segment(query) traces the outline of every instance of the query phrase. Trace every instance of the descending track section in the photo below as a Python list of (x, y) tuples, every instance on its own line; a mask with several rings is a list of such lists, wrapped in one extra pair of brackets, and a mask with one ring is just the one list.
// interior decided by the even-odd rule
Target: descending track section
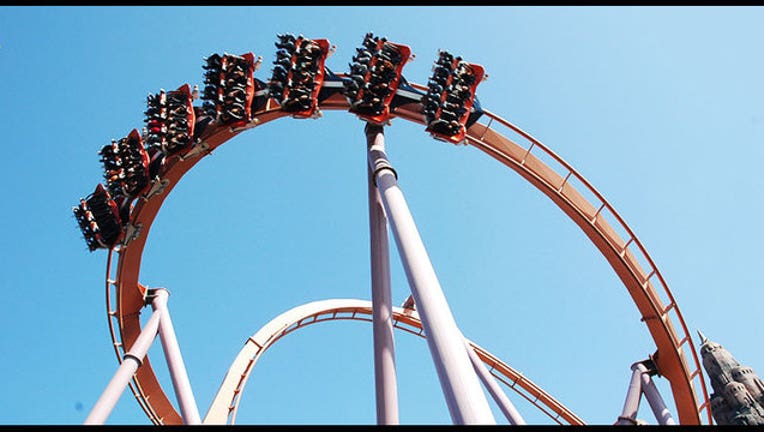
[[(292, 309), (276, 317), (247, 339), (243, 347), (231, 365), (217, 393), (203, 422), (205, 424), (234, 424), (244, 388), (259, 358), (281, 338), (297, 330), (313, 324), (339, 320), (350, 320), (372, 322), (372, 304), (368, 301), (352, 299), (332, 299), (305, 304)], [(558, 424), (583, 425), (583, 421), (566, 407), (522, 374), (475, 343), (468, 341), (477, 353), (479, 358), (489, 367), (492, 375), (535, 406)], [(394, 328), (425, 338), (421, 321), (415, 310), (393, 307)]]
[[(699, 361), (686, 325), (678, 306), (662, 275), (639, 239), (602, 195), (571, 166), (544, 145), (508, 121), (480, 108), (476, 100), (469, 116), (460, 117), (465, 130), (462, 140), (450, 139), (445, 141), (473, 146), (516, 172), (551, 199), (587, 236), (603, 255), (625, 285), (656, 345), (652, 358), (660, 374), (669, 380), (680, 424), (712, 423), (707, 393)], [(182, 151), (165, 154), (149, 186), (137, 197), (129, 212), (129, 220), (122, 220), (124, 235), (108, 246), (107, 275), (107, 307), (112, 338), (119, 358), (134, 342), (140, 332), (140, 312), (146, 306), (145, 289), (139, 282), (142, 255), (153, 222), (167, 196), (184, 175), (206, 155), (241, 132), (283, 117), (295, 117), (263, 90), (264, 84), (250, 77), (256, 65), (252, 54), (228, 57), (236, 67), (229, 68), (234, 80), (220, 82), (220, 86), (210, 90), (210, 95), (218, 98), (216, 103), (233, 105), (207, 105), (205, 109), (194, 108), (195, 118), (194, 141)], [(178, 424), (182, 421), (158, 381), (147, 357), (130, 387), (151, 420), (158, 424)], [(389, 116), (426, 125), (434, 119), (425, 116), (422, 101), (429, 87), (407, 83), (403, 77), (392, 101)], [(352, 101), (339, 90), (349, 75), (327, 73), (318, 97), (318, 109), (352, 111)], [(239, 80), (246, 96), (244, 110), (238, 109), (236, 98), (225, 102), (225, 95), (239, 91)], [(227, 62), (213, 57), (209, 68), (214, 71), (225, 70)], [(118, 267), (112, 269), (113, 253), (117, 253)], [(229, 117), (221, 115), (227, 108)]]
[[(486, 125), (473, 125), (467, 138), (467, 142), (510, 167), (552, 199), (585, 233), (610, 263), (628, 290), (658, 348), (650, 358), (656, 363), (660, 375), (665, 376), (671, 384), (678, 415), (682, 424), (698, 424), (704, 411), (708, 424), (712, 424), (709, 400), (698, 357), (686, 324), (674, 297), (657, 267), (642, 243), (606, 199), (584, 178), (562, 159), (542, 144), (509, 122), (487, 112), (490, 120), (529, 143), (527, 147), (521, 146)], [(560, 174), (533, 154), (534, 150), (560, 165), (564, 171)]]

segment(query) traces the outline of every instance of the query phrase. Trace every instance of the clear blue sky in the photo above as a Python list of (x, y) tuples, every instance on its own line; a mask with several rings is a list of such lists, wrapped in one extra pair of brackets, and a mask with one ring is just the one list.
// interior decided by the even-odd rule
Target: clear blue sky
[[(0, 7), (0, 110), (5, 152), (0, 160), (0, 183), (6, 187), (0, 218), (4, 230), (0, 276), (4, 307), (0, 319), (0, 368), (4, 373), (0, 404), (1, 424), (81, 424), (118, 366), (108, 333), (104, 291), (105, 250), (88, 253), (70, 209), (100, 181), (99, 147), (142, 126), (146, 93), (203, 82), (202, 58), (212, 53), (255, 53), (265, 60), (255, 77), (268, 80), (277, 32), (329, 39), (338, 49), (326, 65), (342, 73), (367, 31), (410, 46), (418, 58), (403, 70), (407, 80), (425, 84), (439, 47), (483, 65), (491, 77), (477, 89), (481, 105), (527, 130), (570, 163), (604, 194), (644, 243), (672, 290), (689, 325), (729, 348), (738, 359), (764, 374), (764, 348), (760, 340), (764, 295), (764, 175), (763, 8), (751, 7)], [(203, 416), (228, 367), (247, 337), (281, 312), (310, 301), (334, 298), (370, 299), (364, 124), (348, 112), (330, 111), (320, 120), (283, 119), (240, 135), (200, 162), (171, 192), (153, 226), (145, 250), (142, 283), (171, 290), (169, 306), (199, 408)], [(587, 237), (548, 198), (510, 170), (471, 147), (457, 147), (431, 139), (420, 126), (396, 119), (386, 131), (388, 153), (462, 333), (530, 377), (589, 423), (612, 424), (621, 410), (632, 364), (656, 349), (623, 284)], [(281, 340), (258, 364), (243, 396), (239, 423), (374, 423), (371, 325), (354, 322), (335, 322), (310, 327)], [(425, 342), (396, 332), (401, 423), (450, 423)], [(128, 391), (106, 424), (151, 424)], [(392, 257), (394, 303), (401, 304), (409, 291), (396, 253)], [(171, 389), (158, 343), (149, 354), (169, 394)], [(529, 423), (546, 421), (510, 392)], [(639, 417), (656, 422), (645, 405)]]

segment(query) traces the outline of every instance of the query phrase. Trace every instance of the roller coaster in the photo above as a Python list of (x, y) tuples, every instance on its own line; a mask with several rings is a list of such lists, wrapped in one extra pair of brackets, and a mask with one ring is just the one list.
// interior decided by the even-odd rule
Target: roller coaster
[[(148, 94), (143, 131), (135, 129), (99, 150), (105, 179), (72, 210), (90, 251), (107, 250), (105, 284), (107, 321), (119, 368), (88, 416), (84, 424), (103, 424), (128, 386), (148, 418), (156, 425), (197, 424), (235, 424), (241, 395), (250, 374), (264, 352), (283, 337), (308, 325), (337, 320), (369, 321), (373, 326), (377, 424), (399, 424), (392, 331), (398, 329), (426, 339), (453, 424), (496, 424), (483, 389), (492, 397), (511, 425), (526, 423), (503, 390), (508, 388), (531, 403), (556, 423), (580, 425), (586, 422), (520, 372), (462, 335), (451, 313), (397, 181), (397, 174), (386, 154), (383, 131), (395, 118), (419, 124), (434, 140), (476, 148), (520, 175), (557, 205), (588, 237), (617, 274), (640, 314), (656, 347), (648, 359), (635, 359), (622, 413), (614, 413), (615, 424), (639, 424), (636, 416), (641, 398), (644, 394), (659, 424), (712, 424), (709, 399), (700, 362), (681, 311), (658, 268), (639, 239), (612, 206), (581, 174), (554, 152), (519, 127), (482, 107), (477, 97), (478, 86), (487, 76), (483, 67), (446, 51), (439, 51), (426, 86), (410, 82), (402, 76), (406, 63), (414, 57), (410, 47), (367, 33), (345, 73), (333, 73), (325, 63), (335, 49), (328, 40), (278, 34), (271, 76), (265, 81), (255, 78), (263, 59), (252, 54), (212, 54), (204, 60), (204, 89), (184, 83), (175, 90)], [(333, 299), (305, 304), (283, 313), (251, 336), (233, 362), (203, 419), (196, 405), (169, 314), (166, 289), (150, 289), (140, 281), (142, 257), (152, 225), (166, 198), (187, 172), (212, 151), (243, 132), (282, 118), (319, 119), (325, 110), (347, 111), (364, 123), (367, 140), (372, 300)], [(392, 231), (412, 294), (401, 307), (393, 307), (390, 292), (388, 229)], [(180, 410), (176, 408), (156, 375), (146, 352), (159, 334)], [(669, 381), (676, 420), (654, 384), (653, 377)], [(140, 314), (150, 306), (152, 314), (142, 328)]]

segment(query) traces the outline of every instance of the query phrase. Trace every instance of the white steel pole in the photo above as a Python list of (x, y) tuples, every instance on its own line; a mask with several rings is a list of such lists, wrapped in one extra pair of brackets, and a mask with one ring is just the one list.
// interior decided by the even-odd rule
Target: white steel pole
[(155, 338), (158, 330), (161, 312), (154, 311), (146, 324), (130, 349), (124, 354), (123, 359), (117, 371), (87, 417), (84, 422), (85, 425), (103, 425), (121, 396), (124, 390), (141, 364), (144, 358)]
[(638, 412), (642, 394), (642, 373), (647, 369), (640, 363), (636, 363), (631, 366), (632, 374), (622, 412), (615, 424), (616, 425), (634, 425), (638, 423), (636, 419)]
[(657, 420), (660, 425), (674, 425), (676, 424), (658, 390), (649, 374), (646, 370), (641, 375), (642, 385), (642, 390)]
[(400, 257), (420, 315), (428, 344), (452, 420), (456, 424), (495, 424), (495, 420), (477, 377), (471, 365), (462, 334), (457, 326), (403, 195), (397, 184), (396, 174), (385, 155), (383, 127), (367, 123), (366, 132), (369, 141), (373, 142), (369, 149), (369, 162), (388, 218), (390, 222)]
[(166, 361), (168, 366), (184, 424), (191, 425), (197, 425), (201, 424), (200, 416), (177, 340), (167, 306), (167, 300), (169, 293), (165, 288), (155, 289), (155, 297), (152, 303), (153, 309), (161, 314), (158, 329)]
[(466, 343), (467, 351), (473, 366), (485, 387), (486, 387), (496, 403), (511, 425), (526, 425), (526, 423), (511, 401), (509, 399), (474, 350), (473, 347)]
[(378, 191), (375, 185), (370, 168), (367, 165), (368, 177), (368, 191), (370, 242), (372, 299), (372, 315), (376, 403), (377, 425), (399, 425), (397, 389), (397, 379), (395, 365), (395, 352), (393, 332), (393, 320), (390, 277), (389, 250), (387, 221)]

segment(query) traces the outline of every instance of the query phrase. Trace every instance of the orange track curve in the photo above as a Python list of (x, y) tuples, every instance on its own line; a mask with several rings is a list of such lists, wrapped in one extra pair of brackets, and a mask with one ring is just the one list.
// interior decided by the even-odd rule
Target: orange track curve
[[(372, 302), (354, 299), (330, 299), (307, 303), (291, 309), (274, 318), (249, 337), (231, 365), (204, 419), (203, 424), (234, 424), (244, 388), (259, 358), (282, 337), (306, 326), (327, 321), (341, 320), (372, 321)], [(492, 375), (528, 401), (558, 424), (583, 425), (583, 421), (575, 414), (528, 378), (474, 342), (467, 340), (478, 356), (489, 368)], [(393, 327), (426, 339), (419, 316), (415, 310), (393, 307)]]
[[(704, 410), (708, 424), (712, 424), (707, 391), (696, 352), (682, 315), (663, 278), (642, 244), (608, 202), (573, 168), (545, 146), (506, 120), (486, 111), (487, 123), (475, 123), (468, 129), (466, 143), (479, 149), (515, 171), (546, 195), (579, 226), (606, 258), (626, 287), (658, 348), (653, 358), (661, 374), (669, 380), (680, 424), (701, 424)], [(139, 283), (141, 259), (150, 228), (165, 199), (184, 174), (208, 153), (243, 131), (289, 115), (283, 112), (269, 100), (265, 108), (253, 114), (253, 120), (244, 128), (233, 130), (227, 126), (210, 124), (200, 140), (204, 150), (191, 157), (172, 156), (167, 159), (160, 175), (165, 186), (161, 193), (139, 198), (131, 212), (130, 224), (141, 229), (134, 239), (109, 251), (107, 263), (106, 289), (109, 324), (116, 354), (120, 362), (126, 348), (132, 345), (140, 333), (140, 313), (145, 304), (143, 296), (146, 289)], [(147, 356), (131, 384), (133, 393), (148, 416), (156, 424), (181, 424), (182, 420), (159, 383)], [(394, 112), (394, 116), (424, 125), (419, 103), (399, 106)], [(322, 102), (319, 108), (329, 110), (346, 110), (350, 107), (343, 95), (336, 94)], [(533, 154), (533, 150), (543, 152), (565, 168), (566, 172), (558, 173)], [(510, 133), (530, 143), (526, 149), (492, 128), (493, 122), (502, 126)], [(573, 177), (599, 201), (593, 204), (587, 201), (569, 181)], [(621, 239), (606, 218), (607, 212), (628, 236), (628, 240)], [(118, 265), (115, 277), (111, 276), (112, 252), (118, 252)], [(656, 282), (668, 299), (667, 305), (663, 302), (655, 288)], [(649, 268), (643, 269), (634, 253), (639, 254), (647, 261)], [(414, 84), (419, 90), (425, 87)]]

